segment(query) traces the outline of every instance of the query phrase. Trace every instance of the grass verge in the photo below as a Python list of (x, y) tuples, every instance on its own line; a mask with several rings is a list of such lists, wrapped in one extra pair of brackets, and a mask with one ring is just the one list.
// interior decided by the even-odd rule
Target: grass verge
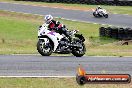
[[(83, 10), (91, 10), (96, 8), (97, 6), (98, 5), (93, 5), (79, 4), (73, 4), (59, 3), (53, 3), (41, 2), (37, 2), (23, 1), (8, 0), (0, 0), (1, 3), (2, 1), (7, 2), (17, 3), (26, 4), (33, 5), (42, 6), (55, 7), (68, 9)], [(104, 8), (110, 13), (126, 14), (132, 15), (132, 7), (130, 6), (115, 6), (103, 5), (99, 5)]]
[[(0, 33), (0, 54), (36, 54), (38, 53), (36, 49), (37, 37), (37, 30), (40, 24), (41, 25), (43, 22), (43, 17), (41, 16), (25, 14), (10, 12), (4, 11), (0, 11)], [(80, 34), (81, 32), (84, 36), (86, 40), (85, 43), (87, 50), (86, 55), (97, 56), (119, 56), (132, 56), (132, 45), (123, 45), (125, 46), (118, 45), (115, 43), (119, 41), (114, 39), (108, 38), (100, 38), (98, 32), (99, 34), (98, 28), (102, 26), (99, 24), (86, 23), (82, 22), (72, 21), (66, 20), (59, 18), (55, 20), (58, 20), (67, 26), (70, 30), (72, 29), (76, 29), (80, 30)]]
[(76, 82), (75, 78), (0, 78), (0, 88), (130, 88), (132, 87), (132, 83), (128, 84), (86, 84), (83, 86), (78, 85)]

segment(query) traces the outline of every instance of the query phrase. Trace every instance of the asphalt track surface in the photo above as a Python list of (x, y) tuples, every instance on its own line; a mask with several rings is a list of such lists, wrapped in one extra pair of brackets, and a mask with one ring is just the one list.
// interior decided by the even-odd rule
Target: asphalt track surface
[(80, 63), (86, 71), (86, 72), (90, 74), (91, 73), (111, 73), (120, 74), (118, 73), (125, 74), (131, 74), (132, 76), (132, 57), (95, 57), (85, 56), (80, 58), (72, 56), (49, 56), (44, 57), (39, 55), (0, 55), (0, 76), (75, 76), (76, 74), (77, 67), (78, 67)]
[(117, 26), (126, 27), (132, 27), (132, 16), (128, 15), (113, 14), (109, 14), (109, 18), (108, 19), (102, 18), (97, 18), (93, 17), (92, 12), (88, 11), (73, 10), (69, 10), (57, 8), (43, 7), (36, 6), (24, 5), (19, 4), (5, 3), (0, 2), (0, 10), (6, 10), (10, 11), (21, 12), (35, 14), (43, 15), (50, 14), (54, 16), (55, 17), (61, 17), (67, 19), (81, 21), (96, 23), (105, 24), (113, 25)]

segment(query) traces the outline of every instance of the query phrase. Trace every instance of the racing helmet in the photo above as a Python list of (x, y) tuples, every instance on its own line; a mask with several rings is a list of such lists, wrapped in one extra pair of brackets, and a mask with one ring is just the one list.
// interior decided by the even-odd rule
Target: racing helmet
[(45, 21), (45, 23), (50, 24), (53, 19), (52, 15), (45, 15), (44, 19)]
[(101, 9), (103, 9), (99, 6), (96, 8)]

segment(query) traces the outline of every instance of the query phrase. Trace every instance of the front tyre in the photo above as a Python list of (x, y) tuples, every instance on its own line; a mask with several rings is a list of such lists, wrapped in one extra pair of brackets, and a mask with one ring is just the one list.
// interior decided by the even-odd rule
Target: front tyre
[(43, 56), (50, 56), (52, 54), (53, 50), (51, 49), (53, 49), (50, 42), (46, 44), (45, 45), (45, 41), (43, 40), (39, 40), (37, 44), (37, 49), (39, 53)]
[(93, 13), (93, 16), (96, 17), (97, 17), (97, 15), (94, 11)]
[(86, 48), (84, 44), (85, 43), (80, 44), (80, 47), (77, 48), (73, 50), (72, 49), (72, 54), (77, 57), (81, 57), (85, 54), (86, 50)]

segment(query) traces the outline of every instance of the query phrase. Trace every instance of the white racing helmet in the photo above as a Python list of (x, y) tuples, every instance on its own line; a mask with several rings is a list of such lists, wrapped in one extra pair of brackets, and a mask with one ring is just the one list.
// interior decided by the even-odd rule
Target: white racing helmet
[(51, 23), (51, 19), (52, 21), (53, 19), (52, 15), (45, 15), (44, 20), (45, 18), (45, 23), (50, 24)]
[(101, 9), (101, 7), (99, 6), (96, 8)]

